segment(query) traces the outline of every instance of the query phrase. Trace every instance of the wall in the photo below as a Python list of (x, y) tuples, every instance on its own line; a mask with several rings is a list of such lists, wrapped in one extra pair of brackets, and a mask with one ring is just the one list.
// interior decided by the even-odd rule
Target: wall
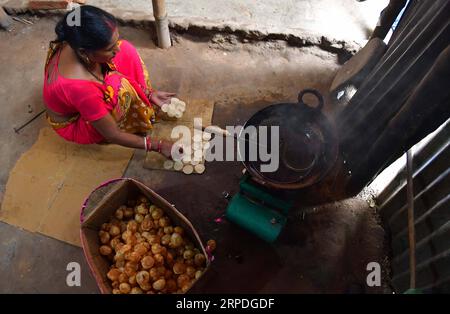
[[(421, 288), (430, 293), (450, 293), (450, 162), (450, 119), (441, 128), (429, 142), (414, 153), (414, 176), (413, 174), (416, 241), (417, 288)], [(392, 251), (392, 283), (397, 292), (403, 292), (409, 288), (409, 261), (406, 188), (406, 172), (404, 167), (394, 179), (377, 198), (380, 213), (385, 224), (390, 232), (390, 240)]]

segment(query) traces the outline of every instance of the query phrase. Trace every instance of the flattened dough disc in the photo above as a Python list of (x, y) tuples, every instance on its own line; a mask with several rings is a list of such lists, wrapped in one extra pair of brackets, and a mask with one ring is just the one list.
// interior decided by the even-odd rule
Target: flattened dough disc
[(197, 164), (199, 165), (195, 165), (194, 169), (196, 173), (201, 174), (203, 174), (205, 170), (205, 165), (203, 164)]
[(194, 169), (192, 165), (185, 165), (183, 169), (183, 173), (187, 175), (189, 175), (193, 173)]

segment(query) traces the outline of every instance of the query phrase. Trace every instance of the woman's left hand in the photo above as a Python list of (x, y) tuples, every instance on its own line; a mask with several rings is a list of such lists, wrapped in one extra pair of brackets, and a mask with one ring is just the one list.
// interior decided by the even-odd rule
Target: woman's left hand
[(171, 98), (175, 96), (177, 94), (161, 91), (157, 91), (153, 93), (152, 92), (151, 96), (149, 100), (154, 104), (159, 107), (161, 107), (163, 104), (170, 103)]

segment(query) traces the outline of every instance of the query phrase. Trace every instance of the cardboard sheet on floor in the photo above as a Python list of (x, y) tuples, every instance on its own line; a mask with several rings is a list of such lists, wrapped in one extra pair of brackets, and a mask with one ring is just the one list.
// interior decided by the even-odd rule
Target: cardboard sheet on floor
[(10, 174), (0, 212), (0, 220), (7, 223), (32, 232), (37, 232), (74, 245), (80, 246), (80, 222), (79, 217), (82, 204), (91, 191), (105, 181), (122, 176), (133, 154), (134, 150), (112, 145), (77, 145), (65, 141), (57, 135), (49, 128), (43, 128), (37, 141), (31, 149), (22, 155)]
[[(152, 131), (151, 136), (167, 140), (174, 141), (171, 137), (172, 131), (176, 126), (184, 125), (190, 128), (192, 135), (194, 128), (194, 118), (202, 118), (202, 125), (205, 127), (212, 125), (212, 120), (214, 109), (214, 102), (209, 100), (196, 99), (192, 100), (187, 99), (183, 99), (186, 103), (186, 111), (181, 119), (174, 121), (162, 121), (156, 124)], [(144, 162), (144, 168), (158, 170), (167, 170), (162, 166), (167, 159), (159, 153), (153, 152), (148, 153)], [(168, 171), (174, 171), (173, 169)]]

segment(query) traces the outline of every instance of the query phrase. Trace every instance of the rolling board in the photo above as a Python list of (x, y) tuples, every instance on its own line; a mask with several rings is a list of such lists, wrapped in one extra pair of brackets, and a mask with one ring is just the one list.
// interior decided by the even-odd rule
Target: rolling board
[[(209, 100), (199, 99), (180, 99), (186, 102), (186, 110), (182, 118), (174, 121), (168, 120), (160, 120), (154, 125), (153, 130), (150, 131), (149, 136), (171, 141), (176, 141), (171, 136), (172, 130), (177, 126), (184, 125), (190, 129), (193, 137), (194, 131), (194, 118), (202, 118), (202, 122), (203, 126), (208, 126), (212, 124), (212, 120), (214, 108), (214, 102)], [(144, 168), (152, 170), (158, 170), (175, 171), (173, 168), (169, 170), (164, 169), (163, 163), (168, 159), (156, 152), (148, 152), (144, 161)]]

